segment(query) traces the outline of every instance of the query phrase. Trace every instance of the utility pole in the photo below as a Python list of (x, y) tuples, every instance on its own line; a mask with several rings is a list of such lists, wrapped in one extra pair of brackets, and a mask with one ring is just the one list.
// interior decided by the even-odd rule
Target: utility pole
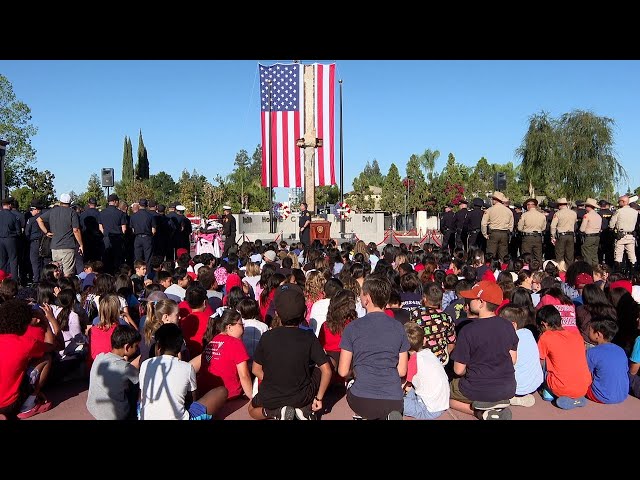
[(316, 216), (315, 195), (315, 161), (316, 131), (314, 121), (314, 65), (304, 65), (304, 70), (303, 74), (304, 80), (304, 122), (305, 126), (304, 145), (304, 152), (305, 156), (304, 165), (304, 196), (308, 209), (312, 216)]

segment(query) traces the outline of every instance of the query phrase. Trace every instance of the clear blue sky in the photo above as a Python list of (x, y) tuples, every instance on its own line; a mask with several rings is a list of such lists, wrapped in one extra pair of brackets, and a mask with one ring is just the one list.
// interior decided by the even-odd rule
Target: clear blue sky
[[(407, 158), (428, 148), (442, 152), (435, 170), (441, 171), (450, 151), (460, 163), (471, 166), (483, 155), (491, 163), (519, 162), (514, 153), (526, 132), (529, 115), (545, 110), (555, 117), (577, 108), (615, 119), (615, 152), (630, 176), (628, 185), (633, 189), (640, 185), (640, 169), (637, 159), (640, 148), (640, 61), (508, 61), (504, 60), (442, 61), (337, 61), (337, 79), (343, 79), (344, 155), (345, 191), (352, 189), (352, 181), (368, 161), (377, 159), (384, 175), (393, 161), (404, 175)], [(9, 79), (18, 98), (29, 105), (38, 134), (33, 138), (38, 168), (54, 172), (56, 192), (84, 192), (89, 176), (104, 167), (115, 167), (116, 179), (120, 179), (124, 136), (131, 136), (135, 161), (139, 129), (142, 129), (152, 174), (164, 170), (177, 179), (183, 169), (196, 170), (212, 180), (216, 174), (226, 175), (231, 172), (235, 155), (243, 148), (251, 155), (260, 141), (260, 109), (257, 72), (258, 63), (271, 64), (274, 60), (153, 61), (2, 61), (0, 72)], [(289, 189), (276, 189), (278, 200), (285, 200)], [(339, 130), (338, 94), (336, 90), (336, 138)], [(336, 139), (336, 172), (339, 173), (339, 145)], [(617, 189), (627, 190), (627, 181)]]

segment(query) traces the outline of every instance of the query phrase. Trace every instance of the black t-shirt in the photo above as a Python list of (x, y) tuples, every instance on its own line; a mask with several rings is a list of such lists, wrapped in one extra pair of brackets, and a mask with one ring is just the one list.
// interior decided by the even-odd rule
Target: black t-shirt
[(295, 327), (279, 327), (267, 331), (262, 335), (254, 353), (254, 361), (262, 365), (264, 376), (259, 388), (259, 393), (263, 406), (267, 408), (278, 408), (286, 405), (301, 406), (308, 404), (315, 394), (311, 381), (311, 366), (316, 365), (320, 366), (327, 362), (328, 358), (318, 339), (311, 330), (306, 330)]
[(113, 205), (109, 205), (107, 208), (100, 212), (99, 222), (103, 227), (105, 235), (122, 235), (122, 225), (128, 225), (126, 214)]
[(510, 399), (515, 395), (516, 387), (515, 370), (509, 350), (517, 351), (518, 338), (511, 322), (501, 317), (494, 316), (474, 320), (461, 329), (454, 349), (451, 355), (452, 360), (466, 365), (467, 369), (465, 376), (460, 380), (460, 390), (469, 400), (490, 402)]
[(69, 207), (64, 207), (58, 206), (45, 212), (40, 217), (50, 225), (50, 230), (53, 234), (51, 245), (51, 249), (76, 249), (76, 241), (73, 232), (73, 228), (80, 228), (79, 218), (76, 212)]
[[(311, 218), (310, 214), (308, 210), (304, 210), (306, 211), (300, 213), (299, 224), (299, 228), (305, 227), (304, 226), (306, 222), (311, 220)], [(309, 224), (305, 229), (305, 232), (310, 226)]]

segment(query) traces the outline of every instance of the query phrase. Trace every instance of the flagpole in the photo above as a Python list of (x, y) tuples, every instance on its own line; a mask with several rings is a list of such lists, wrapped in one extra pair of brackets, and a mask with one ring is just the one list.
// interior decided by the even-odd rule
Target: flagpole
[[(339, 81), (340, 105), (340, 202), (344, 204), (344, 191), (343, 152), (343, 106), (342, 87), (343, 81), (341, 78)], [(345, 221), (343, 215), (340, 215), (340, 229), (341, 237), (344, 238), (345, 228)]]
[(274, 214), (273, 209), (274, 205), (273, 198), (273, 168), (272, 149), (273, 151), (272, 142), (273, 138), (272, 131), (272, 81), (269, 79), (265, 80), (269, 86), (269, 187), (270, 209), (269, 220), (270, 226), (269, 233), (274, 233)]

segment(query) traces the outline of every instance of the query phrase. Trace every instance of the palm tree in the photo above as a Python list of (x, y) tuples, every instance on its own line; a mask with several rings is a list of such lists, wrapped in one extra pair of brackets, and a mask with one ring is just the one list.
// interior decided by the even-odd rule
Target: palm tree
[(435, 168), (435, 164), (440, 154), (439, 150), (425, 149), (424, 153), (419, 157), (421, 167), (425, 170), (428, 179), (430, 182), (433, 178), (433, 172)]

